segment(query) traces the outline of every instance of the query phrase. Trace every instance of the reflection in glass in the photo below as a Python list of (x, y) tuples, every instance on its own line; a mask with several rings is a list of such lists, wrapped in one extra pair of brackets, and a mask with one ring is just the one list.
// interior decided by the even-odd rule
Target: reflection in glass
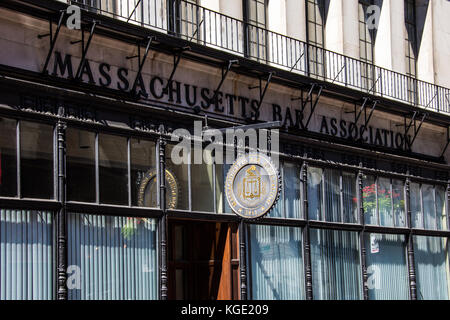
[[(166, 149), (166, 168), (171, 171), (174, 175), (177, 182), (178, 188), (178, 199), (176, 209), (185, 210), (189, 210), (189, 201), (188, 178), (188, 164), (183, 163), (181, 164), (176, 164), (172, 161), (172, 157), (173, 145), (168, 145)], [(178, 155), (185, 158), (189, 159), (189, 154), (185, 157), (182, 155)]]
[(437, 229), (440, 230), (447, 230), (447, 224), (446, 207), (445, 202), (446, 204), (446, 197), (445, 188), (441, 186), (437, 186), (435, 187), (436, 197), (435, 195), (436, 201), (436, 209)]
[(436, 228), (436, 217), (434, 197), (434, 189), (432, 185), (428, 185), (424, 184), (422, 186), (423, 216), (424, 214), (424, 228), (426, 229), (430, 229), (435, 230)]
[(405, 201), (404, 186), (404, 182), (400, 180), (395, 180), (395, 178), (392, 182), (392, 193), (391, 195), (393, 200), (393, 204), (395, 223), (395, 227), (406, 227)]
[(11, 197), (17, 196), (17, 144), (16, 133), (17, 121), (10, 119), (0, 118), (0, 196)]
[(53, 150), (54, 150), (53, 127), (49, 125), (25, 121), (20, 121), (20, 137), (21, 159), (21, 180), (22, 196), (28, 198), (54, 199)]
[(285, 216), (286, 218), (297, 219), (301, 218), (301, 214), (300, 185), (300, 176), (301, 168), (297, 165), (285, 162), (283, 167), (284, 173), (284, 192)]
[(408, 276), (406, 260), (405, 239), (404, 235), (392, 235), (370, 234), (365, 234), (364, 242), (365, 242), (368, 279), (369, 299), (374, 300), (405, 300), (409, 299), (409, 291)]
[(449, 298), (450, 269), (449, 260), (449, 243), (447, 238), (437, 238), (421, 236), (414, 236), (413, 240), (414, 246), (414, 253), (417, 284), (417, 295), (419, 300), (448, 300)]
[(342, 221), (340, 213), (341, 211), (340, 202), (340, 172), (337, 170), (325, 169), (324, 173), (325, 189), (325, 221), (334, 222), (338, 222)]
[(308, 189), (307, 187), (308, 205), (308, 214), (310, 220), (321, 220), (323, 190), (322, 176), (323, 170), (319, 168), (312, 167), (308, 167), (307, 173)]
[(99, 167), (100, 189), (100, 202), (109, 204), (124, 205), (128, 205), (128, 176), (127, 153), (127, 138), (105, 134), (99, 134)]
[(66, 171), (67, 175), (67, 198), (69, 201), (92, 202), (96, 202), (95, 185), (95, 133), (72, 128), (68, 128), (66, 132), (67, 146), (67, 167)]
[(423, 219), (421, 203), (420, 185), (416, 183), (411, 183), (410, 186), (410, 203), (411, 213), (412, 227), (415, 228), (423, 228)]
[[(132, 206), (155, 207), (158, 205), (157, 198), (157, 178), (156, 155), (155, 142), (143, 140), (133, 138), (131, 141), (131, 182), (132, 186), (131, 190), (132, 202)], [(168, 204), (173, 196), (171, 186), (173, 187), (172, 180), (169, 183), (166, 178), (166, 185), (167, 189), (166, 198)]]
[(311, 256), (314, 300), (356, 300), (361, 299), (360, 255), (358, 232), (353, 232), (311, 229)]
[(203, 155), (203, 159), (202, 164), (195, 164), (194, 159), (193, 152), (192, 155), (191, 176), (192, 192), (192, 211), (214, 212), (214, 185), (213, 164), (207, 164), (205, 160), (208, 160), (208, 163), (212, 163), (212, 159), (211, 152), (204, 150)]
[(356, 176), (354, 173), (343, 172), (342, 178), (343, 200), (344, 219), (344, 223), (358, 223), (358, 199), (356, 191), (356, 183), (357, 185)]
[(226, 176), (231, 165), (227, 164), (216, 164), (216, 205), (217, 213), (232, 213), (232, 211), (226, 199), (226, 198), (224, 190), (224, 183), (226, 179)]
[(391, 190), (390, 179), (386, 178), (377, 178), (377, 191), (378, 209), (380, 220), (380, 226), (393, 227), (394, 225), (394, 221), (392, 213), (392, 199)]
[(252, 299), (257, 300), (299, 300), (305, 298), (304, 289), (303, 263), (302, 250), (302, 236), (301, 229), (295, 228), (272, 226), (252, 225), (250, 228), (250, 258)]
[(91, 215), (71, 213), (68, 216), (68, 265), (78, 272), (81, 277), (79, 284), (69, 283), (69, 299), (76, 300), (144, 300), (157, 299), (157, 282), (156, 223), (155, 219)]
[(365, 216), (365, 223), (371, 225), (378, 225), (377, 210), (377, 197), (376, 190), (375, 177), (371, 176), (366, 176), (363, 180), (363, 204)]

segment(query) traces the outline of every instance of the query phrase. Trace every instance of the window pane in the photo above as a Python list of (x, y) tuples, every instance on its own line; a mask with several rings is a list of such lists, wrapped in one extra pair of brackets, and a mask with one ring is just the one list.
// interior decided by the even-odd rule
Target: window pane
[(332, 222), (340, 222), (341, 220), (340, 191), (340, 172), (337, 170), (325, 169), (324, 173), (325, 179), (325, 221)]
[(356, 300), (361, 299), (360, 255), (358, 233), (354, 232), (350, 232), (327, 230), (321, 230), (311, 229), (311, 257), (314, 300)]
[(417, 291), (418, 299), (425, 300), (448, 300), (449, 296), (448, 292), (449, 288), (449, 269), (450, 271), (448, 252), (448, 239), (442, 238), (436, 238), (420, 236), (414, 236), (414, 251), (417, 285)]
[(405, 300), (409, 299), (409, 292), (408, 275), (406, 262), (405, 239), (404, 235), (392, 235), (370, 234), (365, 234), (366, 261), (368, 277), (369, 299), (374, 300)]
[(437, 224), (438, 230), (447, 230), (447, 225), (446, 208), (445, 204), (446, 198), (445, 188), (441, 186), (436, 186), (435, 191), (436, 189), (436, 212)]
[(109, 204), (124, 205), (128, 205), (128, 178), (127, 155), (127, 139), (123, 137), (104, 134), (99, 134), (99, 166), (100, 188), (100, 202)]
[(224, 191), (224, 181), (226, 180), (226, 176), (231, 165), (226, 164), (220, 165), (222, 164), (216, 164), (216, 203), (217, 213), (232, 213), (232, 211), (227, 202)]
[(365, 223), (371, 225), (377, 225), (378, 223), (376, 205), (376, 189), (375, 178), (372, 176), (366, 176), (363, 180), (363, 204), (365, 215)]
[(427, 229), (432, 229), (432, 230), (436, 229), (435, 205), (434, 198), (434, 189), (432, 185), (425, 185), (425, 183), (422, 187), (423, 210), (424, 214), (424, 228)]
[(68, 281), (69, 299), (76, 300), (142, 300), (157, 299), (157, 288), (156, 237), (156, 223), (153, 219), (105, 216), (70, 213), (68, 217), (68, 264), (81, 278), (79, 282), (72, 276)]
[(378, 178), (377, 186), (378, 192), (378, 210), (380, 218), (380, 226), (394, 227), (394, 223), (392, 211), (392, 205), (391, 188), (390, 179), (382, 178)]
[(412, 227), (415, 228), (423, 228), (423, 219), (421, 206), (420, 185), (416, 183), (411, 183), (410, 186), (410, 203), (411, 211)]
[(301, 229), (295, 228), (253, 225), (250, 228), (250, 258), (252, 299), (257, 300), (297, 300), (304, 299), (304, 285)]
[(392, 194), (391, 194), (393, 201), (394, 214), (395, 220), (395, 226), (398, 227), (405, 227), (406, 225), (405, 203), (404, 196), (404, 182), (400, 180), (393, 180), (392, 183)]
[(300, 191), (300, 174), (301, 168), (297, 165), (289, 163), (284, 163), (284, 192), (285, 200), (284, 198), (285, 210), (285, 217), (297, 219), (301, 218), (301, 214), (300, 212), (301, 208)]
[(20, 123), (21, 165), (21, 180), (22, 196), (29, 198), (39, 198), (50, 199), (54, 198), (53, 157), (53, 148), (54, 144), (53, 135), (53, 127), (49, 125), (23, 121)]
[(0, 118), (0, 196), (11, 197), (17, 196), (17, 151), (16, 126), (17, 122), (14, 120), (4, 118)]
[[(157, 187), (158, 189), (157, 178), (156, 155), (155, 142), (136, 139), (131, 139), (131, 173), (132, 195), (132, 206), (149, 207), (157, 207)], [(176, 197), (177, 193), (176, 188), (176, 182), (168, 171), (166, 174), (166, 185), (167, 189), (166, 198), (168, 208), (175, 206), (177, 201)]]
[[(213, 164), (206, 164), (204, 160), (201, 164), (194, 164), (194, 156), (192, 152), (191, 179), (192, 177), (192, 210), (195, 211), (214, 212), (214, 187)], [(211, 152), (203, 151), (204, 157), (206, 157), (212, 162)]]
[[(175, 164), (172, 160), (172, 151), (174, 150), (173, 145), (168, 145), (166, 151), (166, 168), (172, 172), (173, 172), (175, 178), (177, 182), (178, 188), (178, 198), (176, 206), (176, 209), (187, 210), (189, 209), (189, 202), (188, 179), (188, 165), (183, 163), (181, 164)], [(189, 162), (190, 155), (186, 155), (186, 162)], [(175, 155), (178, 157), (184, 157), (184, 155)]]
[(310, 220), (321, 220), (322, 202), (322, 195), (323, 191), (322, 174), (323, 173), (322, 169), (313, 167), (308, 167), (307, 177), (308, 185), (307, 195), (308, 197), (308, 214)]
[(343, 186), (343, 199), (344, 221), (346, 223), (358, 223), (357, 197), (356, 188), (356, 175), (352, 173), (343, 172), (343, 178), (342, 176)]
[(53, 251), (53, 217), (52, 213), (43, 211), (19, 210), (8, 210), (0, 209), (0, 300), (49, 300), (53, 299), (54, 278)]
[(68, 128), (66, 133), (67, 143), (67, 197), (69, 201), (94, 202), (96, 201), (95, 187), (96, 180), (95, 175), (95, 133), (71, 128)]

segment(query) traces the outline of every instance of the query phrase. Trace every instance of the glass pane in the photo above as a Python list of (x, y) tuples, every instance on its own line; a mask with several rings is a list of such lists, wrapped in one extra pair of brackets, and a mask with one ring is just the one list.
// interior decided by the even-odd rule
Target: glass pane
[(95, 174), (95, 133), (71, 128), (68, 128), (66, 133), (67, 145), (67, 199), (71, 201), (92, 202), (96, 202), (95, 185), (96, 181)]
[(257, 300), (299, 300), (304, 299), (304, 285), (301, 229), (295, 228), (272, 226), (252, 225), (250, 228), (250, 249), (251, 287), (252, 299)]
[(343, 199), (344, 221), (346, 223), (358, 223), (358, 212), (357, 207), (358, 209), (357, 202), (358, 200), (356, 190), (356, 175), (352, 173), (343, 172), (343, 178), (342, 176), (343, 186)]
[(392, 194), (391, 194), (393, 201), (394, 214), (395, 220), (395, 226), (400, 227), (405, 227), (406, 225), (405, 203), (404, 192), (404, 182), (400, 180), (393, 180), (392, 183)]
[(363, 180), (363, 204), (365, 215), (365, 223), (371, 225), (377, 225), (378, 223), (376, 205), (376, 189), (375, 178), (372, 176), (366, 176)]
[(356, 300), (361, 299), (360, 255), (358, 232), (351, 232), (311, 229), (311, 256), (314, 300)]
[(226, 176), (231, 165), (223, 164), (224, 165), (218, 164), (216, 164), (216, 205), (217, 213), (232, 213), (232, 211), (227, 202), (224, 191), (224, 181), (226, 180)]
[(53, 213), (42, 211), (20, 210), (8, 210), (0, 209), (0, 300), (49, 300), (53, 299), (54, 285), (54, 279), (53, 234)]
[(128, 181), (127, 150), (127, 138), (123, 137), (104, 134), (99, 134), (99, 167), (100, 189), (100, 202), (109, 204), (124, 205), (128, 205)]
[(308, 187), (307, 193), (308, 201), (308, 214), (310, 220), (320, 220), (321, 218), (323, 190), (323, 186), (322, 177), (323, 170), (319, 168), (312, 167), (308, 167), (307, 177)]
[(449, 284), (450, 278), (449, 273), (450, 267), (448, 253), (449, 255), (448, 239), (444, 238), (436, 238), (420, 236), (414, 236), (414, 251), (417, 285), (417, 295), (420, 300), (449, 300)]
[(409, 288), (407, 267), (406, 260), (405, 237), (402, 235), (365, 234), (366, 261), (367, 265), (369, 297), (372, 300), (405, 300), (409, 299)]
[(329, 169), (325, 169), (324, 173), (325, 181), (325, 221), (332, 222), (341, 222), (342, 220), (341, 216), (340, 195), (340, 171), (336, 170)]
[[(157, 190), (158, 186), (157, 181), (156, 152), (156, 147), (154, 142), (150, 141), (135, 139), (131, 139), (131, 173), (132, 195), (132, 206), (149, 207), (157, 207)], [(167, 189), (166, 196), (166, 200), (168, 208), (173, 208), (177, 201), (176, 196), (177, 198), (176, 182), (171, 173), (167, 172), (166, 175), (166, 185)]]
[(427, 185), (423, 184), (422, 187), (423, 210), (424, 214), (424, 228), (427, 229), (432, 229), (432, 230), (436, 229), (436, 223), (434, 193), (434, 189), (432, 185)]
[[(175, 164), (172, 160), (172, 151), (174, 150), (173, 145), (168, 145), (166, 149), (166, 169), (173, 173), (174, 177), (177, 182), (178, 190), (178, 195), (177, 200), (176, 209), (187, 210), (189, 209), (189, 202), (188, 179), (188, 165), (183, 163), (181, 164)], [(186, 155), (187, 163), (191, 155)], [(182, 157), (184, 155), (179, 155)]]
[(0, 118), (0, 196), (13, 197), (17, 196), (17, 143), (16, 126), (17, 122), (14, 120), (4, 118)]
[[(194, 164), (194, 157), (192, 152), (191, 178), (192, 180), (192, 210), (195, 211), (214, 212), (214, 185), (213, 164), (206, 164), (204, 160), (202, 164)], [(207, 161), (212, 161), (211, 152), (207, 152), (205, 149), (204, 153), (204, 157), (206, 157), (210, 160)]]
[(423, 219), (421, 206), (420, 185), (416, 183), (411, 183), (410, 186), (410, 203), (411, 211), (412, 227), (415, 228), (423, 228)]
[(70, 271), (68, 281), (69, 299), (76, 300), (144, 300), (157, 299), (158, 285), (157, 277), (158, 271), (157, 263), (156, 224), (155, 219), (104, 216), (69, 213), (68, 218), (68, 265), (71, 266), (72, 277)]
[(21, 180), (22, 196), (29, 198), (39, 198), (50, 199), (54, 198), (54, 183), (53, 148), (54, 144), (53, 135), (53, 127), (49, 125), (24, 121), (21, 121), (20, 125), (21, 163)]
[(380, 219), (380, 226), (394, 227), (394, 223), (392, 211), (392, 205), (391, 186), (390, 179), (382, 178), (378, 178), (377, 186), (378, 192), (378, 208)]
[(436, 189), (436, 210), (437, 226), (438, 230), (447, 230), (446, 204), (445, 206), (446, 201), (446, 197), (445, 188), (441, 186), (436, 186), (435, 191)]
[(285, 217), (287, 218), (300, 219), (301, 217), (300, 182), (300, 174), (301, 168), (297, 165), (289, 163), (284, 163), (284, 191)]

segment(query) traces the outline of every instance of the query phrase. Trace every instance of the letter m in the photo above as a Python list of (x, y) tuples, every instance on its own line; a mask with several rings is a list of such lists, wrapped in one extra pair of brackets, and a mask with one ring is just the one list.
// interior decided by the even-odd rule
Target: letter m
[(65, 58), (63, 62), (62, 59), (61, 52), (55, 51), (54, 67), (52, 75), (54, 76), (58, 76), (58, 67), (60, 72), (61, 73), (59, 73), (61, 77), (65, 77), (66, 69), (67, 69), (68, 74), (67, 78), (72, 79), (73, 79), (73, 71), (72, 66), (71, 55), (67, 54), (66, 53)]

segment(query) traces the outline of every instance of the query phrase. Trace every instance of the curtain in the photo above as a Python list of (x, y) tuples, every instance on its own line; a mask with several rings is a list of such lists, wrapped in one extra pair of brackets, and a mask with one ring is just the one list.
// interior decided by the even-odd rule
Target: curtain
[(301, 229), (295, 228), (274, 226), (252, 225), (250, 228), (250, 248), (249, 252), (250, 263), (252, 298), (255, 300), (299, 300), (304, 299), (304, 283)]
[(157, 299), (157, 269), (156, 222), (152, 219), (91, 215), (72, 213), (68, 214), (68, 265), (70, 270), (68, 278), (69, 299), (84, 300), (142, 300)]
[(308, 214), (310, 220), (317, 220), (315, 221), (321, 220), (322, 203), (323, 191), (323, 185), (322, 178), (323, 170), (319, 168), (312, 167), (308, 167), (307, 174), (307, 178), (308, 186), (307, 190), (308, 204)]
[(340, 222), (342, 221), (340, 213), (341, 212), (340, 199), (340, 173), (338, 170), (326, 169), (324, 170), (325, 192), (325, 221), (332, 222)]
[(435, 190), (436, 194), (435, 196), (436, 202), (436, 209), (437, 229), (440, 230), (447, 230), (446, 205), (445, 207), (446, 197), (446, 192), (444, 187), (440, 186), (436, 186)]
[(422, 208), (421, 203), (420, 188), (420, 184), (415, 183), (411, 183), (410, 186), (410, 203), (411, 213), (412, 227), (415, 228), (423, 228), (423, 223)]
[(449, 300), (449, 281), (450, 283), (449, 271), (450, 267), (449, 262), (449, 254), (448, 239), (444, 238), (440, 238), (420, 236), (414, 236), (413, 240), (414, 246), (415, 261), (417, 285), (417, 291), (418, 299), (425, 300)]
[(356, 175), (352, 173), (343, 172), (342, 178), (343, 200), (343, 205), (344, 223), (358, 223), (357, 197), (356, 188)]
[(359, 242), (358, 233), (341, 231), (311, 229), (311, 254), (313, 289), (314, 299), (319, 300), (354, 300), (361, 299), (361, 286), (360, 263)]
[(0, 215), (0, 300), (52, 300), (54, 295), (53, 233), (53, 216), (51, 212), (24, 210), (7, 210), (1, 209)]
[(369, 299), (374, 300), (409, 300), (409, 295), (408, 274), (406, 260), (405, 237), (402, 235), (365, 234), (366, 261), (367, 265), (369, 294)]
[(288, 163), (284, 163), (284, 188), (285, 216), (286, 218), (297, 219), (301, 218), (301, 214), (300, 185), (300, 167), (294, 164)]

